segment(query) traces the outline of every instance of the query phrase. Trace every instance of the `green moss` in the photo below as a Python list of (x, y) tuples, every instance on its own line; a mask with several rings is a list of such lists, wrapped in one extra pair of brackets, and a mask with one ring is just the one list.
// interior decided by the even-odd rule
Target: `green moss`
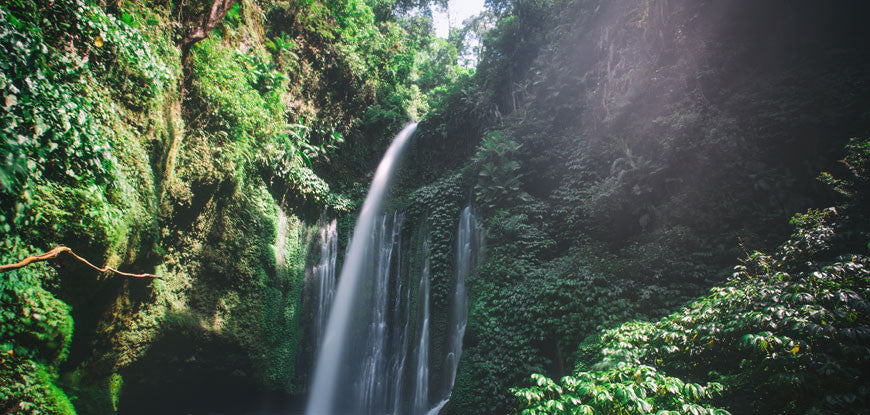
[(103, 190), (96, 186), (88, 188), (63, 186), (52, 183), (35, 186), (27, 214), (32, 217), (34, 227), (27, 230), (33, 240), (41, 240), (49, 243), (72, 243), (79, 240), (82, 245), (102, 248), (97, 252), (104, 253), (111, 246), (118, 244), (127, 234), (121, 210), (109, 203)]
[[(17, 404), (22, 413), (43, 414), (75, 414), (66, 396), (56, 384), (57, 378), (55, 368), (66, 358), (73, 331), (73, 323), (70, 313), (70, 307), (43, 288), (43, 282), (50, 283), (53, 278), (51, 270), (43, 264), (36, 264), (27, 268), (4, 273), (0, 283), (0, 402), (9, 403), (10, 410)], [(9, 238), (0, 247), (0, 264), (12, 263), (24, 257), (26, 252), (21, 241), (16, 238)]]
[(314, 226), (304, 224), (296, 218), (278, 211), (278, 230), (274, 246), (276, 274), (274, 279), (264, 290), (263, 318), (262, 320), (263, 334), (267, 347), (264, 364), (267, 369), (265, 382), (271, 387), (288, 392), (299, 392), (293, 381), (297, 356), (301, 341), (299, 328), (302, 311), (302, 292), (306, 261), (310, 250), (309, 244), (314, 241), (313, 235), (316, 230)]
[(120, 374), (114, 373), (110, 378), (108, 387), (113, 410), (118, 411), (119, 406), (119, 402), (121, 390), (124, 382), (122, 377)]
[[(241, 54), (232, 46), (223, 44), (219, 39), (206, 39), (196, 45), (192, 52), (192, 72), (196, 74), (195, 87), (202, 100), (201, 104), (212, 110), (207, 114), (208, 122), (201, 127), (213, 133), (225, 132), (231, 141), (245, 145), (252, 140), (262, 140), (285, 128), (282, 118), (282, 108), (277, 93), (262, 93), (254, 87), (258, 80), (256, 71), (252, 71), (246, 59), (270, 61), (269, 55), (263, 54), (247, 57)], [(219, 141), (214, 144), (225, 144)]]
[(87, 414), (100, 414), (117, 413), (119, 409), (119, 404), (124, 381), (120, 374), (115, 373), (105, 376), (91, 368), (82, 367), (61, 376), (60, 383), (67, 392), (78, 413)]
[[(50, 364), (58, 364), (64, 360), (68, 352), (69, 343), (72, 336), (73, 325), (69, 306), (56, 298), (43, 288), (43, 282), (50, 282), (52, 274), (46, 266), (42, 264), (25, 269), (15, 270), (4, 273), (4, 278), (0, 282), (0, 345), (3, 353), (10, 353)], [(24, 257), (26, 251), (19, 245), (10, 245), (0, 248), (0, 263), (13, 263)]]
[(32, 360), (15, 357), (4, 354), (0, 359), (0, 402), (4, 404), (4, 409), (18, 414), (47, 415), (75, 415), (76, 411), (67, 396), (56, 384), (57, 377), (51, 367)]

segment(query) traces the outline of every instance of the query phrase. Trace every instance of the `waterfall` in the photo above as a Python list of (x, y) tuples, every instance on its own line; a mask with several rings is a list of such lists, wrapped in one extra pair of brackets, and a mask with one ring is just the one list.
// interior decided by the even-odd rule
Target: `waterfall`
[(322, 340), (327, 322), (329, 307), (331, 306), (335, 291), (336, 275), (336, 263), (338, 247), (337, 220), (333, 219), (329, 222), (322, 218), (320, 229), (320, 260), (312, 269), (312, 275), (317, 285), (317, 304), (314, 328), (314, 343), (317, 347)]
[(410, 306), (411, 284), (406, 284), (403, 288), (403, 281), (401, 273), (402, 246), (400, 243), (397, 250), (397, 259), (396, 276), (394, 280), (394, 288), (395, 298), (393, 305), (391, 322), (397, 326), (395, 334), (392, 338), (391, 348), (393, 352), (390, 376), (391, 381), (390, 398), (390, 406), (383, 412), (395, 414), (401, 413), (403, 385), (403, 376), (405, 372), (408, 344), (408, 334), (410, 323)]
[(357, 400), (360, 408), (368, 408), (370, 413), (378, 413), (385, 410), (390, 402), (390, 382), (389, 363), (394, 351), (389, 340), (398, 336), (390, 336), (389, 328), (390, 318), (389, 286), (392, 268), (399, 263), (397, 254), (394, 261), (394, 252), (399, 251), (402, 219), (404, 216), (395, 211), (392, 215), (382, 215), (371, 242), (373, 247), (377, 247), (374, 266), (372, 296), (371, 307), (367, 315), (371, 316), (365, 343), (361, 376), (355, 382)]
[(418, 336), (419, 340), (417, 351), (417, 359), (415, 385), (414, 406), (414, 414), (424, 414), (428, 408), (429, 392), (429, 350), (430, 286), (429, 275), (430, 271), (429, 252), (429, 242), (427, 237), (423, 245), (423, 269), (420, 280), (419, 297), (418, 303), (422, 309), (421, 312), (421, 322)]
[[(399, 133), (385, 154), (377, 169), (368, 194), (361, 210), (355, 227), (347, 256), (342, 269), (324, 337), (318, 355), (312, 387), (306, 412), (311, 415), (323, 415), (335, 413), (337, 409), (354, 408), (354, 403), (350, 401), (346, 390), (339, 390), (339, 380), (351, 378), (355, 369), (351, 363), (355, 363), (354, 359), (347, 359), (354, 351), (350, 342), (354, 341), (356, 330), (351, 331), (351, 319), (357, 320), (359, 310), (366, 308), (359, 299), (362, 283), (378, 284), (369, 277), (365, 282), (366, 277), (371, 275), (373, 266), (371, 258), (379, 253), (373, 252), (376, 227), (376, 221), (391, 178), (394, 174), (395, 166), (398, 158), (416, 127), (417, 123), (410, 123)], [(386, 379), (375, 379), (376, 383), (384, 383)]]
[(444, 363), (443, 387), (441, 401), (428, 412), (429, 415), (434, 415), (439, 413), (449, 400), (454, 384), (462, 349), (462, 343), (467, 322), (468, 310), (468, 297), (465, 283), (467, 278), (480, 262), (483, 248), (483, 239), (482, 224), (469, 205), (461, 212), (457, 235), (455, 265), (455, 287), (451, 305), (449, 325), (450, 338)]
[[(432, 310), (432, 278), (451, 278), (430, 273), (430, 241), (425, 226), (411, 229), (410, 234), (417, 248), (419, 258), (408, 258), (402, 239), (405, 217), (401, 211), (382, 212), (381, 207), (396, 160), (416, 126), (412, 123), (398, 135), (380, 164), (351, 236), (336, 290), (334, 265), (337, 246), (335, 220), (321, 228), (321, 261), (314, 269), (320, 288), (317, 306), (316, 336), (319, 350), (306, 413), (310, 415), (351, 414), (437, 414), (449, 400), (457, 371), (468, 311), (468, 298), (465, 281), (478, 262), (483, 245), (480, 221), (469, 206), (461, 212), (456, 236), (454, 286), (445, 310)], [(431, 337), (431, 321), (447, 321), (447, 336)], [(429, 368), (432, 361), (443, 362), (442, 369), (434, 372)], [(432, 311), (444, 319), (431, 320)], [(328, 320), (323, 321), (327, 308), (331, 309)]]

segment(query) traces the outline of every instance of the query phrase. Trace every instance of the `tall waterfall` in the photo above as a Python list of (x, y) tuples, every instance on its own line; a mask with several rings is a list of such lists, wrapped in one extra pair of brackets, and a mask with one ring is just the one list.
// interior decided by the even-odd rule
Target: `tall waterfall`
[[(353, 404), (347, 400), (347, 392), (339, 390), (339, 382), (344, 379), (348, 379), (348, 370), (352, 370), (353, 361), (346, 358), (352, 349), (349, 343), (354, 337), (350, 331), (352, 318), (356, 318), (358, 309), (364, 307), (358, 300), (362, 282), (373, 284), (371, 278), (365, 281), (365, 276), (372, 275), (371, 270), (374, 264), (369, 260), (373, 255), (376, 221), (398, 158), (417, 126), (417, 123), (410, 123), (399, 133), (389, 148), (379, 165), (355, 227), (347, 256), (344, 262), (322, 345), (318, 354), (314, 378), (306, 412), (311, 415), (322, 415), (335, 413), (336, 409), (348, 411)], [(382, 383), (386, 379), (377, 379)]]
[(337, 221), (334, 219), (328, 222), (324, 218), (321, 222), (320, 231), (320, 258), (318, 262), (312, 269), (312, 275), (317, 285), (317, 302), (314, 326), (314, 346), (319, 346), (326, 328), (329, 310), (335, 293), (336, 273), (336, 265), (338, 246)]
[[(315, 375), (306, 412), (311, 415), (348, 414), (437, 414), (449, 400), (457, 370), (468, 310), (468, 299), (465, 280), (477, 264), (482, 245), (481, 226), (470, 207), (463, 210), (459, 219), (455, 252), (456, 269), (452, 276), (453, 290), (449, 293), (447, 310), (431, 310), (432, 298), (430, 264), (430, 242), (426, 226), (403, 230), (405, 215), (399, 211), (384, 212), (380, 209), (396, 157), (414, 129), (410, 124), (396, 139), (379, 167), (351, 238), (316, 364)], [(447, 336), (432, 336), (430, 321), (433, 312), (447, 322)], [(322, 245), (322, 259), (334, 255), (335, 247)], [(440, 370), (430, 371), (430, 362), (443, 362)], [(411, 244), (403, 240), (403, 235), (410, 235)], [(325, 240), (331, 240), (327, 228)]]

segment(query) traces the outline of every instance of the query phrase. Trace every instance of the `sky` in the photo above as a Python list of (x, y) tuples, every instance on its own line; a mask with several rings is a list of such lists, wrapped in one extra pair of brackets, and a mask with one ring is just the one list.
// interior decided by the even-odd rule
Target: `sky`
[(483, 9), (484, 0), (449, 0), (449, 14), (450, 20), (448, 24), (448, 13), (440, 8), (436, 8), (433, 13), (435, 27), (437, 36), (443, 38), (447, 38), (450, 27), (456, 27), (460, 25), (462, 21), (472, 16), (479, 14)]

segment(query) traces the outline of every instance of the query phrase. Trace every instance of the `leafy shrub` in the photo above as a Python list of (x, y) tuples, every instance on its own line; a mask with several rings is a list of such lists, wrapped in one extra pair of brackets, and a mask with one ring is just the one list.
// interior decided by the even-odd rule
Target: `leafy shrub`
[(711, 295), (651, 326), (626, 326), (606, 332), (602, 338), (601, 354), (605, 362), (625, 362), (629, 364), (650, 364), (668, 372), (699, 379), (711, 379), (721, 382), (728, 388), (724, 402), (735, 406), (746, 399), (756, 411), (788, 407), (790, 411), (820, 410), (825, 411), (841, 411), (866, 400), (867, 383), (862, 378), (868, 361), (860, 356), (870, 336), (866, 287), (870, 285), (870, 260), (861, 256), (848, 257), (829, 265), (794, 274), (782, 269), (782, 264), (767, 256), (755, 253), (746, 266), (738, 266), (729, 286), (715, 288)]
[(271, 91), (263, 94), (254, 87), (263, 83), (262, 74), (250, 69), (250, 62), (259, 62), (268, 56), (249, 57), (237, 52), (232, 47), (222, 44), (220, 39), (209, 39), (197, 43), (192, 50), (192, 70), (196, 77), (194, 84), (198, 101), (190, 103), (206, 113), (206, 117), (193, 127), (212, 133), (225, 132), (230, 140), (247, 145), (253, 145), (255, 140), (262, 140), (286, 128), (283, 118), (283, 109), (280, 104), (280, 97), (277, 91)]
[[(72, 336), (73, 323), (70, 314), (70, 308), (63, 302), (55, 298), (41, 286), (39, 279), (45, 275), (46, 271), (41, 272), (29, 271), (12, 271), (4, 275), (4, 280), (0, 285), (0, 303), (2, 310), (0, 320), (0, 349), (8, 356), (17, 355), (51, 364), (57, 364), (65, 359), (68, 345)], [(4, 263), (11, 263), (11, 256), (3, 255)]]
[(479, 169), (476, 189), (478, 202), (490, 210), (523, 197), (520, 191), (520, 164), (516, 159), (516, 153), (520, 146), (508, 135), (501, 131), (496, 130), (490, 132), (483, 137), (478, 150), (473, 159), (473, 163), (477, 165)]
[[(4, 273), (0, 283), (0, 401), (6, 410), (17, 413), (36, 414), (48, 413), (69, 414), (75, 413), (66, 396), (56, 384), (56, 366), (66, 358), (73, 331), (73, 323), (68, 305), (56, 298), (41, 285), (45, 282), (51, 282), (53, 274), (45, 264), (36, 264), (25, 268)], [(21, 248), (24, 244), (16, 237), (8, 237), (0, 247), (0, 264), (15, 263), (29, 253)]]
[(533, 374), (532, 378), (536, 385), (526, 388), (513, 388), (513, 393), (523, 401), (519, 409), (523, 415), (546, 414), (592, 414), (596, 413), (617, 414), (647, 414), (668, 415), (673, 414), (712, 415), (729, 414), (724, 409), (713, 407), (709, 403), (723, 388), (722, 384), (712, 383), (704, 385), (688, 383), (676, 378), (663, 375), (654, 368), (649, 366), (620, 363), (615, 367), (605, 371), (589, 372), (582, 372), (574, 376), (564, 376), (559, 384), (540, 374)]
[(26, 205), (25, 212), (26, 218), (21, 233), (35, 243), (50, 244), (68, 244), (72, 246), (86, 246), (102, 255), (111, 247), (115, 247), (126, 242), (128, 218), (120, 207), (109, 202), (103, 190), (97, 186), (87, 188), (60, 186), (50, 182), (34, 186), (31, 198)]
[(132, 24), (132, 16), (127, 13), (123, 14), (120, 19), (105, 12), (102, 8), (87, 4), (81, 0), (64, 0), (75, 5), (78, 30), (82, 37), (79, 41), (89, 46), (90, 51), (97, 57), (93, 65), (100, 79), (112, 87), (124, 102), (133, 105), (135, 109), (141, 109), (148, 102), (162, 92), (166, 85), (174, 80), (167, 66), (153, 50), (151, 45)]
[[(68, 398), (64, 393), (54, 382), (57, 377), (49, 367), (35, 361), (5, 354), (0, 360), (0, 384), (0, 400), (3, 404), (3, 408), (11, 413), (33, 415), (53, 414), (62, 415), (75, 415), (76, 411)], [(15, 380), (15, 382), (8, 382), (8, 380)]]

